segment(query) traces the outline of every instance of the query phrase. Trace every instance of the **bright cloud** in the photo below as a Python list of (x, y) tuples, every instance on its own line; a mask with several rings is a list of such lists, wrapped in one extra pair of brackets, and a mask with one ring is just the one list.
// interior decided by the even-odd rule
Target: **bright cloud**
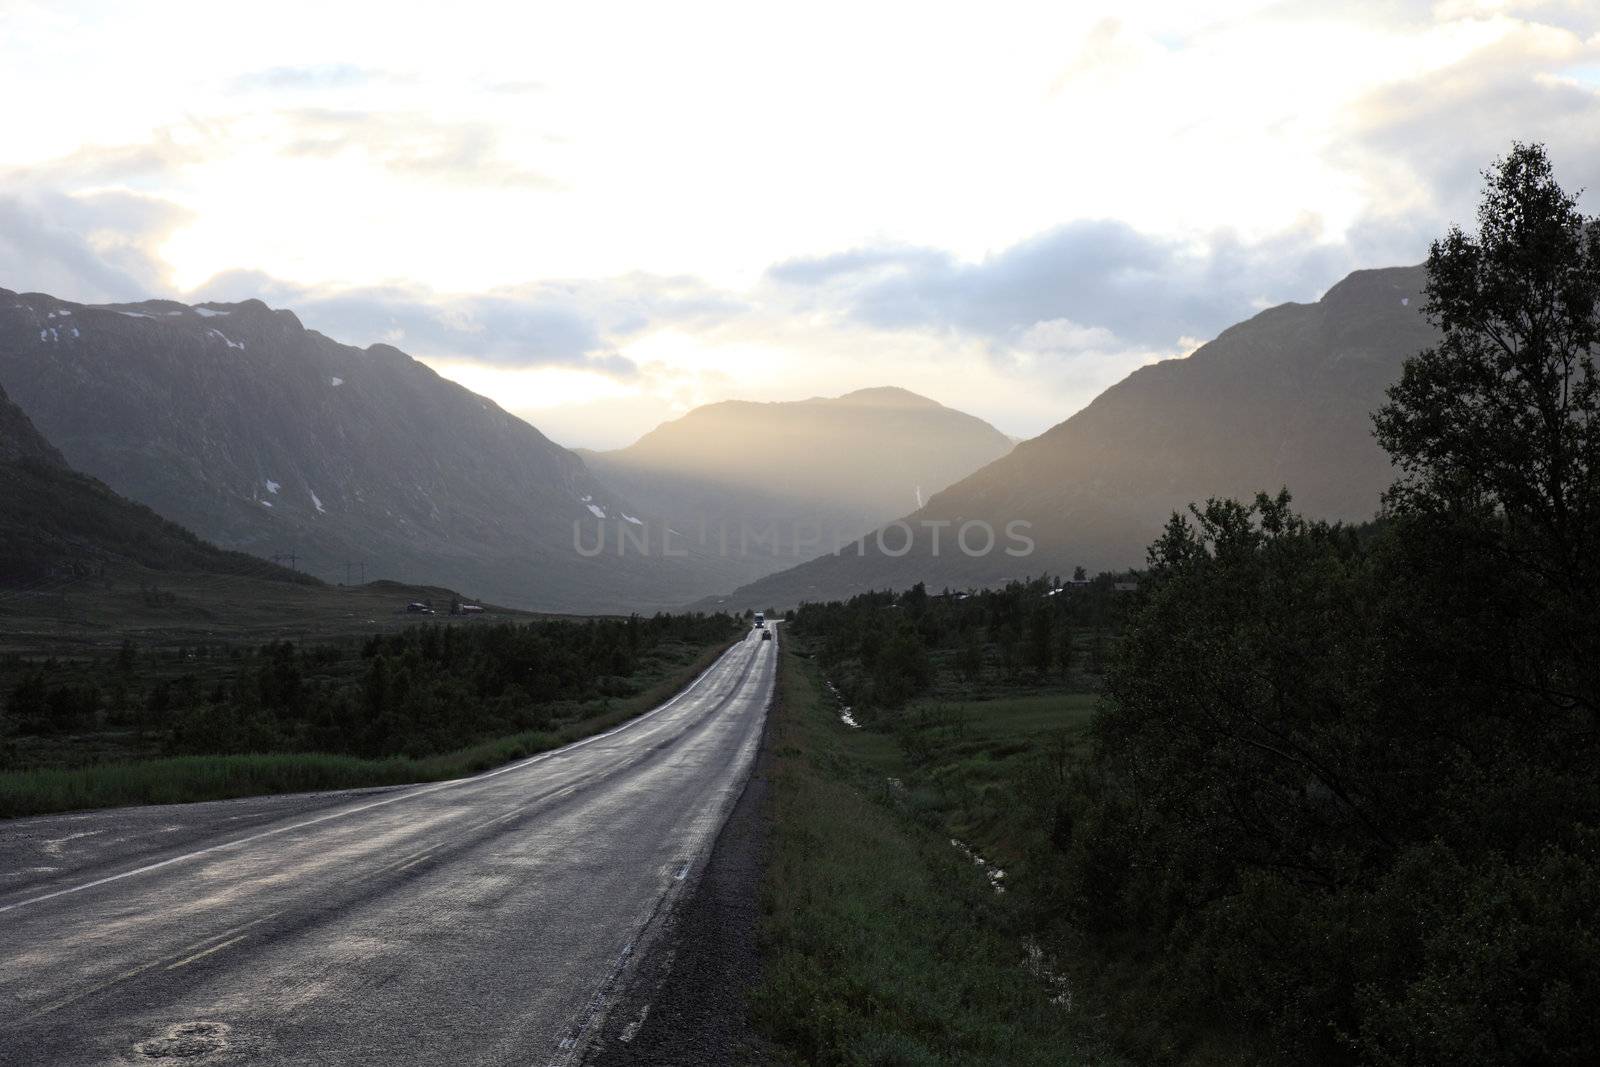
[(880, 384), (906, 385), (1025, 434), (1046, 429), (1139, 363), (1173, 355), (1266, 304), (1314, 298), (1351, 268), (1417, 261), (1449, 221), (1469, 222), (1480, 170), (1515, 138), (1546, 141), (1563, 182), (1587, 186), (1600, 161), (1600, 9), (1581, 0), (1457, 0), (1329, 5), (1302, 0), (984, 5), (820, 3), (790, 10), (748, 3), (505, 5), (466, 1), (441, 12), (289, 0), (218, 48), (212, 8), (178, 0), (159, 10), (27, 1), (8, 3), (0, 91), (50, 106), (13, 107), (0, 148), (0, 284), (81, 299), (260, 296), (344, 341), (394, 343), (572, 444), (617, 445), (689, 405), (734, 396), (771, 400)]

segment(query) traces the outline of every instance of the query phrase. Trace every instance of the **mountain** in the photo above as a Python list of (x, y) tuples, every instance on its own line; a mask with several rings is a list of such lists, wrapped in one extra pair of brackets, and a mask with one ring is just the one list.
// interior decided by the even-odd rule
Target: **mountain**
[(1011, 442), (987, 422), (903, 389), (887, 387), (858, 390), (839, 397), (768, 403), (729, 401), (702, 406), (657, 428), (626, 449), (581, 453), (599, 478), (646, 512), (662, 516), (671, 527), (715, 550), (736, 582), (770, 573), (852, 541), (1011, 450)]
[(314, 579), (243, 554), (220, 550), (142, 506), (123, 499), (97, 480), (75, 472), (0, 388), (0, 497), (6, 504), (0, 511), (0, 586), (16, 589), (83, 574), (110, 564), (133, 564), (152, 570), (247, 576), (296, 584), (314, 583)]
[[(171, 646), (227, 640), (258, 641), (372, 634), (397, 629), (418, 618), (404, 610), (407, 602), (428, 600), (442, 607), (464, 597), (450, 589), (375, 581), (360, 586), (333, 587), (307, 575), (243, 553), (219, 549), (144, 506), (121, 497), (99, 481), (71, 469), (7, 395), (0, 389), (0, 542), (0, 653), (62, 650), (72, 656), (88, 646), (114, 645), (125, 638)], [(497, 618), (507, 612), (490, 606)]]
[(578, 456), (550, 441), (536, 429), (386, 344), (354, 348), (304, 328), (294, 314), (253, 300), (190, 306), (168, 301), (92, 306), (0, 289), (0, 382), (73, 466), (221, 546), (285, 560), (330, 580), (358, 574), (471, 589), (503, 604), (555, 611), (635, 610), (678, 604), (715, 587), (698, 554), (670, 560), (642, 552), (585, 555), (575, 550), (575, 523), (638, 522), (626, 503), (597, 483)]
[(0, 388), (0, 463), (8, 467), (21, 464), (33, 465), (46, 468), (63, 468), (67, 465), (59, 452), (40, 435), (26, 414), (11, 401), (4, 391)]
[[(1027, 574), (1068, 573), (1079, 564), (1093, 571), (1143, 565), (1146, 548), (1172, 512), (1212, 496), (1246, 497), (1288, 486), (1300, 510), (1314, 517), (1350, 520), (1370, 519), (1393, 475), (1389, 462), (1372, 437), (1370, 418), (1406, 359), (1437, 340), (1419, 309), (1425, 277), (1421, 267), (1355, 271), (1313, 304), (1281, 304), (1234, 326), (1187, 357), (1143, 366), (1062, 423), (943, 491), (903, 519), (911, 529), (883, 528), (883, 551), (876, 535), (708, 602), (781, 607), (877, 587), (904, 588), (923, 580), (932, 588), (980, 586)], [(996, 538), (994, 550), (970, 557), (953, 542), (963, 523), (988, 523)], [(1006, 537), (1007, 523), (1025, 521), (1033, 550), (1022, 556), (1023, 541)], [(975, 551), (985, 547), (982, 526), (973, 526), (966, 544)]]

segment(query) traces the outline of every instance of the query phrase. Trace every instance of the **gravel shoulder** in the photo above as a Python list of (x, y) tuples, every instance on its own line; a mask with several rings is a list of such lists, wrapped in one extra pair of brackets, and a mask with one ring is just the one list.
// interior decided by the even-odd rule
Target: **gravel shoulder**
[(718, 1067), (789, 1062), (785, 1055), (758, 1034), (751, 1023), (748, 996), (759, 982), (761, 969), (758, 943), (759, 895), (770, 831), (768, 799), (771, 731), (767, 726), (752, 774), (720, 833), (696, 887), (680, 903), (646, 953), (586, 1053), (586, 1067)]

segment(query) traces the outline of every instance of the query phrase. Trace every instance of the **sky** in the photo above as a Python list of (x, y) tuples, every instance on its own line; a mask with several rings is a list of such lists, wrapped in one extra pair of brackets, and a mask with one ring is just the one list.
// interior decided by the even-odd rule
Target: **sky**
[(1419, 262), (1451, 222), (1470, 228), (1483, 170), (1515, 140), (1543, 142), (1568, 189), (1600, 184), (1600, 0), (1388, 2), (902, 3), (450, 4), (282, 2), (267, 6), (0, 1), (0, 90), (9, 104), (0, 150), (0, 286), (88, 302), (260, 298), (345, 343), (392, 343), (571, 446), (617, 448), (693, 406), (722, 399), (783, 400), (896, 384), (973, 413), (1020, 438), (1043, 432), (1141, 364), (1184, 355), (1228, 325), (1276, 303), (1313, 300), (1352, 269)]

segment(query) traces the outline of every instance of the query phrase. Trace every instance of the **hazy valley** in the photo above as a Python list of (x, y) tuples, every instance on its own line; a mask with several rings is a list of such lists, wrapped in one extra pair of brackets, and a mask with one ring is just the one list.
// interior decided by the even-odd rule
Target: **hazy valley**
[(0, 84), (12, 104), (0, 148), (0, 1064), (526, 1067), (1570, 1067), (1600, 1055), (1600, 144), (1600, 5), (1525, 0), (1342, 5), (913, 4), (407, 5), (287, 0), (241, 21), (189, 0), (151, 9), (61, 0), (4, 5)]

